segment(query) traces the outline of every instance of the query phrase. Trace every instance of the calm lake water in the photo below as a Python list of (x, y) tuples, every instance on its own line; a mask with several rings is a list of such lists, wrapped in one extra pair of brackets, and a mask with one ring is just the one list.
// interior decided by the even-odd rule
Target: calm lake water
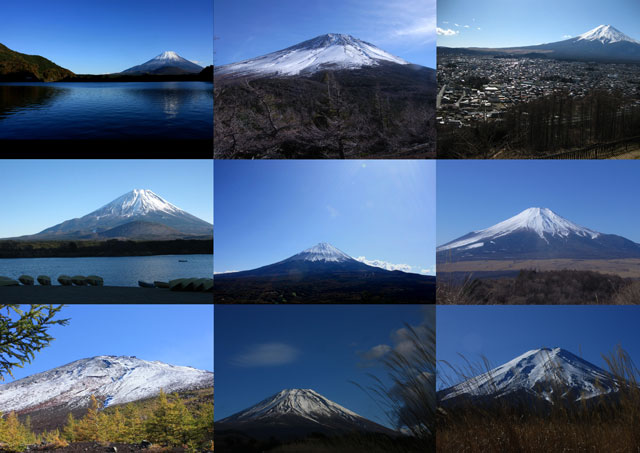
[[(0, 275), (16, 279), (23, 274), (31, 275), (34, 279), (39, 275), (47, 275), (52, 278), (52, 284), (58, 285), (57, 276), (64, 274), (71, 276), (76, 275), (97, 275), (103, 277), (105, 286), (138, 286), (138, 280), (151, 282), (156, 280), (165, 281), (177, 278), (191, 277), (204, 278), (212, 278), (213, 272), (213, 255), (160, 255), (158, 256), (130, 257), (65, 258), (34, 258), (0, 259)], [(177, 260), (188, 260), (181, 263)]]
[(45, 139), (50, 140), (67, 139), (211, 139), (213, 135), (213, 85), (206, 82), (151, 82), (35, 83), (0, 83), (0, 139)]

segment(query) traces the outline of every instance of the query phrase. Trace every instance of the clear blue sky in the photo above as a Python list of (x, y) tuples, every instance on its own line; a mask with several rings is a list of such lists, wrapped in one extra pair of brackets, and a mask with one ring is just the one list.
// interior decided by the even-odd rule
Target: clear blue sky
[(327, 398), (371, 420), (388, 425), (386, 418), (374, 401), (350, 381), (356, 382), (365, 387), (374, 384), (368, 373), (386, 381), (386, 372), (372, 348), (386, 344), (390, 349), (398, 347), (397, 332), (407, 324), (414, 326), (422, 325), (427, 320), (427, 310), (434, 310), (434, 306), (404, 305), (216, 305), (216, 421), (247, 408), (284, 389), (293, 388), (311, 388)]
[(0, 165), (0, 192), (3, 196), (2, 219), (0, 223), (0, 238), (12, 237), (36, 233), (69, 219), (81, 217), (101, 207), (133, 189), (149, 189), (171, 203), (201, 219), (213, 223), (213, 160), (112, 160), (1, 160)]
[(507, 219), (530, 207), (546, 207), (572, 222), (603, 233), (619, 235), (640, 243), (640, 212), (637, 208), (640, 191), (640, 162), (627, 160), (557, 161), (517, 161), (513, 160), (495, 161), (448, 161), (442, 160), (437, 163), (437, 244), (441, 245), (472, 231), (483, 229)]
[(437, 25), (439, 29), (438, 45), (452, 47), (505, 47), (529, 45), (554, 42), (577, 36), (600, 25), (611, 25), (636, 40), (640, 40), (640, 2), (636, 0), (498, 0), (439, 0)]
[(375, 45), (410, 62), (435, 68), (435, 46), (436, 0), (279, 0), (275, 2), (266, 2), (262, 0), (214, 0), (214, 33), (219, 39), (214, 42), (215, 64), (221, 65), (256, 57), (288, 47), (323, 34), (332, 33), (349, 34)]
[(299, 161), (289, 160), (255, 161), (221, 161), (215, 162), (216, 225), (215, 234), (215, 271), (220, 272), (252, 269), (277, 262), (322, 242), (327, 242), (355, 258), (363, 256), (368, 260), (380, 260), (397, 265), (411, 265), (411, 272), (433, 273), (435, 262), (435, 162), (423, 160), (360, 161), (356, 160)]
[[(49, 346), (36, 353), (33, 361), (22, 368), (15, 368), (13, 374), (18, 379), (61, 366), (80, 359), (103, 355), (133, 355), (145, 360), (155, 360), (175, 365), (186, 366), (212, 371), (214, 366), (214, 305), (66, 305), (55, 319), (71, 318), (67, 326), (53, 326), (48, 331), (55, 339)], [(5, 383), (15, 380), (9, 376), (5, 376)], [(6, 316), (6, 309), (1, 313)]]
[[(436, 340), (438, 361), (445, 360), (457, 366), (464, 365), (459, 353), (476, 364), (483, 355), (489, 360), (492, 367), (498, 366), (532, 349), (561, 347), (602, 368), (607, 369), (601, 354), (609, 355), (620, 344), (631, 356), (637, 365), (640, 361), (640, 337), (637, 333), (637, 327), (640, 320), (640, 307), (636, 306), (438, 306), (436, 310), (437, 334)], [(439, 370), (448, 370), (439, 363)]]
[(0, 43), (18, 52), (43, 56), (57, 64), (78, 74), (96, 74), (120, 72), (135, 65), (141, 64), (168, 50), (176, 51), (180, 56), (204, 66), (212, 64), (213, 50), (212, 0), (184, 0), (177, 2), (172, 0), (65, 0), (57, 2), (48, 0), (33, 0), (28, 2), (6, 1), (2, 3), (3, 24), (0, 30)]

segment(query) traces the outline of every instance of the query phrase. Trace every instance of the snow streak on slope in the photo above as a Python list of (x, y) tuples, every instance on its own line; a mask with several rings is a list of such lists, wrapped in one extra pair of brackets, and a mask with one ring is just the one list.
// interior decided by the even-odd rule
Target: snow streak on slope
[(72, 408), (86, 405), (92, 395), (105, 399), (108, 405), (125, 403), (154, 396), (162, 389), (167, 393), (177, 391), (213, 386), (213, 373), (189, 367), (171, 365), (157, 361), (149, 361), (127, 356), (99, 356), (79, 360), (63, 366), (0, 386), (0, 411), (6, 413), (10, 411), (21, 411), (61, 406)]
[(322, 419), (336, 417), (351, 421), (355, 421), (363, 417), (327, 399), (311, 389), (286, 389), (262, 401), (248, 409), (221, 420), (221, 422), (236, 421), (261, 420), (287, 415), (296, 415), (318, 423), (322, 423)]
[(610, 25), (601, 25), (593, 29), (578, 36), (577, 41), (583, 40), (586, 41), (598, 41), (604, 44), (626, 41), (633, 43), (640, 44), (640, 42), (631, 38)]
[(404, 65), (409, 63), (402, 59), (380, 49), (374, 45), (345, 34), (325, 34), (285, 49), (262, 56), (222, 66), (216, 69), (216, 75), (232, 74), (239, 75), (270, 75), (291, 76), (303, 73), (313, 73), (323, 69), (357, 69), (367, 66), (376, 66), (383, 62), (390, 62)]
[(294, 261), (310, 261), (341, 262), (354, 261), (354, 259), (330, 244), (323, 242), (301, 252), (283, 261), (285, 262)]
[(469, 249), (483, 246), (485, 242), (507, 235), (516, 231), (533, 231), (546, 241), (545, 235), (565, 237), (572, 235), (594, 239), (598, 237), (600, 233), (578, 225), (558, 215), (549, 209), (535, 207), (526, 209), (517, 215), (486, 229), (475, 231), (459, 239), (436, 248), (438, 252), (465, 246)]
[(521, 391), (541, 396), (550, 400), (551, 385), (558, 385), (568, 390), (572, 390), (577, 395), (577, 400), (590, 398), (598, 395), (617, 391), (617, 386), (605, 371), (565, 350), (558, 348), (551, 349), (543, 348), (529, 351), (504, 364), (485, 373), (470, 379), (443, 391), (445, 395), (442, 401), (463, 395), (472, 396), (489, 396), (498, 397)]

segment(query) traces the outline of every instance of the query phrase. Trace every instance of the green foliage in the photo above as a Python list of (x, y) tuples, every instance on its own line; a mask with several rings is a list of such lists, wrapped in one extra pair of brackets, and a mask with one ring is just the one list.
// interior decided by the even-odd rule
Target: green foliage
[[(3, 375), (7, 373), (12, 376), (12, 368), (17, 367), (21, 368), (25, 363), (29, 363), (35, 357), (35, 353), (46, 347), (54, 338), (48, 334), (48, 330), (51, 326), (68, 324), (68, 319), (53, 320), (63, 306), (36, 304), (31, 304), (28, 311), (23, 310), (17, 305), (0, 305), (0, 380), (3, 380)], [(6, 309), (6, 314), (1, 313)]]
[(33, 78), (43, 81), (48, 82), (60, 80), (64, 78), (73, 76), (74, 73), (57, 65), (46, 58), (36, 55), (29, 55), (16, 52), (0, 44), (0, 78), (7, 77), (18, 77), (22, 79)]

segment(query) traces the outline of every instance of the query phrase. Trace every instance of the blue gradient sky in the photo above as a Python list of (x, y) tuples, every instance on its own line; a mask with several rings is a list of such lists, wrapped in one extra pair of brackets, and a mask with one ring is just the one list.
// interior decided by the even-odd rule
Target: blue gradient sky
[(422, 160), (370, 161), (347, 160), (307, 161), (280, 160), (266, 161), (222, 161), (215, 162), (216, 223), (215, 236), (215, 272), (246, 270), (277, 262), (321, 242), (327, 242), (355, 258), (362, 256), (369, 260), (382, 260), (394, 264), (406, 264), (412, 266), (411, 272), (433, 273), (435, 261), (435, 162)]
[(540, 44), (559, 41), (580, 35), (600, 25), (611, 25), (632, 38), (640, 41), (640, 3), (636, 0), (560, 0), (439, 0), (437, 25), (440, 29), (448, 31), (449, 35), (444, 35), (439, 32), (438, 45), (452, 47), (504, 47)]
[(507, 219), (530, 207), (545, 207), (575, 223), (603, 233), (619, 235), (640, 243), (640, 212), (637, 208), (640, 191), (640, 162), (627, 160), (575, 161), (452, 161), (440, 160), (437, 164), (437, 244), (441, 245), (472, 231), (483, 229)]
[[(417, 326), (425, 322), (428, 310), (434, 310), (434, 306), (401, 305), (216, 305), (216, 421), (247, 408), (285, 389), (292, 388), (310, 388), (331, 400), (365, 417), (388, 426), (386, 418), (374, 401), (350, 381), (369, 387), (373, 382), (368, 373), (387, 381), (385, 370), (375, 358), (365, 359), (360, 355), (379, 345), (397, 346), (394, 334), (406, 324)], [(270, 350), (269, 359), (265, 359), (265, 350)], [(260, 356), (256, 351), (264, 351)]]
[(412, 63), (435, 68), (435, 46), (436, 0), (280, 0), (276, 2), (267, 2), (260, 0), (214, 0), (214, 35), (219, 38), (214, 45), (216, 65), (221, 65), (252, 58), (285, 48), (326, 33), (339, 33), (348, 34), (373, 44)]
[(1, 160), (0, 165), (0, 192), (3, 198), (3, 213), (0, 222), (0, 238), (12, 237), (40, 232), (44, 229), (73, 218), (81, 217), (101, 207), (133, 189), (149, 189), (171, 203), (201, 219), (213, 223), (213, 164), (211, 160), (112, 160)]
[[(13, 373), (15, 380), (67, 364), (76, 360), (102, 355), (134, 355), (141, 359), (152, 361), (156, 360), (174, 365), (187, 366), (212, 371), (214, 366), (214, 320), (213, 305), (66, 305), (55, 319), (71, 318), (70, 323), (66, 326), (54, 326), (48, 330), (55, 339), (49, 346), (36, 353), (33, 361), (22, 368), (15, 368)], [(14, 381), (10, 376), (5, 376), (5, 383)], [(6, 316), (6, 310), (2, 310), (2, 314)]]
[[(436, 310), (437, 334), (436, 340), (438, 361), (445, 360), (457, 366), (465, 365), (458, 353), (475, 363), (484, 355), (490, 362), (492, 367), (498, 366), (530, 350), (545, 347), (561, 347), (602, 368), (607, 369), (601, 354), (611, 354), (619, 343), (638, 364), (640, 360), (640, 338), (637, 334), (637, 326), (640, 321), (640, 306), (483, 306), (438, 306)], [(447, 370), (440, 363), (439, 370)]]
[(8, 1), (2, 3), (3, 24), (0, 30), (0, 43), (18, 52), (43, 56), (57, 64), (78, 74), (98, 74), (119, 72), (147, 61), (167, 50), (175, 51), (181, 56), (203, 66), (212, 64), (213, 43), (212, 0), (185, 0), (178, 2), (171, 0), (66, 0), (57, 3), (47, 0), (33, 0), (28, 2)]

